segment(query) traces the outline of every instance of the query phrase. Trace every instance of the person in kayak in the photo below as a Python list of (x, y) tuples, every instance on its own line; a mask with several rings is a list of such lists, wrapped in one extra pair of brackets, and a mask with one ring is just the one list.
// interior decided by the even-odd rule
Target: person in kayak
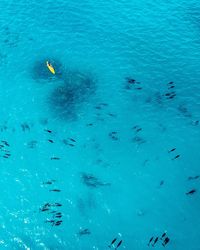
[(51, 63), (48, 61), (47, 60), (46, 64), (49, 70), (52, 74), (55, 74), (55, 70)]

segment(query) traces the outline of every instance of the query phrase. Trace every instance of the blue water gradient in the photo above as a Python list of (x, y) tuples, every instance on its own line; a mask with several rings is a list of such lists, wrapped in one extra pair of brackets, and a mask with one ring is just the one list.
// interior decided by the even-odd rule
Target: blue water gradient
[[(116, 249), (139, 250), (151, 249), (157, 236), (159, 237), (153, 249), (186, 250), (199, 250), (200, 222), (199, 210), (200, 206), (199, 188), (200, 184), (199, 154), (200, 136), (200, 3), (195, 0), (188, 1), (182, 0), (177, 1), (121, 0), (100, 1), (88, 0), (83, 1), (47, 0), (0, 0), (0, 118), (0, 185), (1, 189), (0, 208), (0, 249), (77, 250), (106, 250), (113, 239), (118, 238), (111, 248), (113, 250), (122, 239), (122, 244)], [(45, 60), (50, 60), (57, 71), (54, 77), (47, 69)], [(170, 240), (164, 248), (162, 244), (167, 236)], [(174, 96), (170, 98), (169, 92), (175, 92)], [(160, 238), (165, 231), (166, 237)], [(149, 246), (150, 237), (154, 237)]]

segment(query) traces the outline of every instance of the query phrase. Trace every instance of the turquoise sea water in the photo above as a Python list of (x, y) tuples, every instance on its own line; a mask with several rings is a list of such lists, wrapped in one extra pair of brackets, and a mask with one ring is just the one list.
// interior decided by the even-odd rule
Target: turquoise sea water
[[(84, 1), (44, 0), (36, 1), (17, 0), (0, 0), (0, 7), (0, 132), (0, 185), (1, 189), (0, 208), (0, 249), (91, 250), (107, 250), (113, 239), (118, 238), (110, 249), (114, 249), (122, 239), (122, 244), (116, 249), (139, 250), (152, 249), (199, 250), (200, 222), (199, 212), (200, 206), (199, 188), (200, 184), (199, 154), (200, 132), (200, 3), (196, 1), (124, 0), (99, 1), (89, 0)], [(56, 71), (55, 77), (47, 70), (46, 60), (51, 61)], [(167, 236), (170, 240), (164, 248), (162, 244)], [(150, 238), (154, 237), (152, 242), (148, 245)], [(160, 238), (165, 231), (166, 237)], [(154, 244), (157, 236), (159, 240)]]

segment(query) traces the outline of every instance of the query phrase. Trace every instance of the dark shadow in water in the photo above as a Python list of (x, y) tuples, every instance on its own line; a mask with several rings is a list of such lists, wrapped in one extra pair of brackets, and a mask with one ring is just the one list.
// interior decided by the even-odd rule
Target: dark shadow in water
[(180, 103), (177, 109), (178, 109), (178, 110), (183, 116), (191, 118), (192, 116), (192, 115), (189, 111), (185, 104), (183, 102), (181, 105)]
[(64, 84), (60, 86), (55, 88), (51, 94), (48, 101), (49, 101), (51, 111), (53, 112), (57, 119), (58, 118), (64, 120), (71, 120), (76, 119), (78, 115), (78, 111), (80, 110), (82, 104), (87, 101), (90, 96), (95, 93), (96, 88), (96, 84), (95, 80), (91, 77), (76, 71), (77, 72), (69, 72), (65, 73), (64, 82)]
[[(35, 62), (32, 69), (32, 77), (34, 80), (41, 81), (51, 81), (55, 80), (62, 79), (63, 73), (63, 67), (60, 61), (56, 59), (47, 58), (43, 58)], [(46, 62), (47, 61), (49, 61), (53, 66), (56, 72), (56, 74), (55, 75), (51, 73), (47, 67)]]
[(142, 138), (143, 137), (137, 136), (136, 136), (131, 140), (134, 142), (139, 145), (144, 143), (147, 141)]
[(80, 229), (78, 233), (79, 236), (88, 235), (92, 234), (91, 233), (89, 229), (87, 228), (85, 229)]
[(8, 48), (13, 48), (18, 46), (20, 39), (20, 33), (16, 32), (16, 31), (11, 29), (10, 27), (6, 25), (2, 28), (1, 29), (1, 33), (0, 42), (2, 46), (6, 46)]
[(97, 188), (103, 186), (108, 186), (112, 185), (110, 183), (106, 183), (101, 181), (95, 176), (91, 174), (83, 173), (82, 172), (81, 178), (83, 183), (87, 186), (93, 188)]

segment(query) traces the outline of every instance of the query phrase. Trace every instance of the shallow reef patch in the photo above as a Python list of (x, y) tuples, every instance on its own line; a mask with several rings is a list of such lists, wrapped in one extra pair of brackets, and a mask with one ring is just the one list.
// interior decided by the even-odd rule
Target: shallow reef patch
[(64, 80), (62, 85), (56, 87), (51, 93), (48, 99), (49, 105), (50, 105), (50, 109), (56, 117), (56, 118), (67, 119), (72, 119), (76, 118), (81, 107), (84, 102), (88, 101), (88, 99), (91, 95), (95, 93), (96, 87), (96, 82), (94, 78), (90, 75), (83, 74), (78, 71), (71, 71), (69, 72), (65, 72)]

